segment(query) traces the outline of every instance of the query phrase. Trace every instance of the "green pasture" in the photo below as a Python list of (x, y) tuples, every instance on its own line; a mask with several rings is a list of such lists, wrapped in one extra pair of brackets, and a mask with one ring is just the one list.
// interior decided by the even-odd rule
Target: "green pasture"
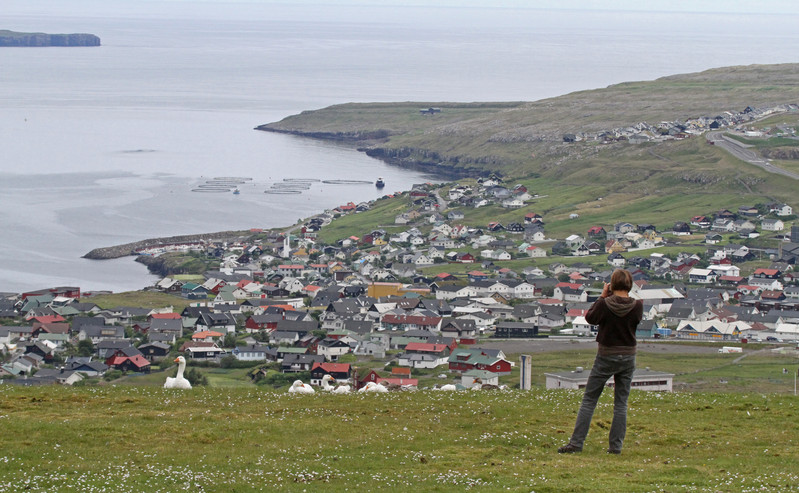
[(569, 439), (581, 395), (579, 391), (428, 391), (339, 395), (330, 394), (298, 395), (255, 388), (196, 388), (185, 392), (151, 387), (110, 386), (90, 388), (28, 387), (0, 386), (0, 412), (5, 437), (0, 443), (0, 491), (125, 491), (284, 492), (405, 491), (456, 492), (469, 491), (564, 492), (622, 491), (635, 493), (657, 491), (684, 492), (798, 491), (799, 475), (796, 470), (799, 401), (794, 397), (755, 392), (744, 394), (706, 393), (650, 393), (634, 390), (629, 401), (628, 431), (623, 454), (611, 457), (604, 452), (612, 413), (612, 393), (606, 391), (600, 400), (583, 453), (560, 456), (555, 450)]
[(109, 309), (122, 306), (129, 307), (137, 307), (155, 309), (169, 307), (173, 307), (175, 312), (179, 312), (192, 303), (196, 303), (197, 300), (188, 300), (177, 295), (153, 291), (133, 291), (98, 295), (81, 299), (82, 302), (90, 302), (95, 304), (102, 309)]

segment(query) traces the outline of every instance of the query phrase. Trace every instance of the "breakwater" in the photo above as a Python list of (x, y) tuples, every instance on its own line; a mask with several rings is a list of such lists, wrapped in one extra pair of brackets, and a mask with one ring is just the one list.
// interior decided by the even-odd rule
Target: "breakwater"
[(119, 258), (132, 255), (137, 255), (145, 251), (154, 249), (174, 247), (185, 245), (196, 245), (200, 243), (210, 244), (216, 242), (232, 242), (244, 240), (252, 236), (253, 232), (249, 231), (226, 231), (222, 232), (210, 233), (191, 235), (185, 235), (148, 239), (115, 246), (96, 248), (81, 257), (96, 260), (103, 260)]

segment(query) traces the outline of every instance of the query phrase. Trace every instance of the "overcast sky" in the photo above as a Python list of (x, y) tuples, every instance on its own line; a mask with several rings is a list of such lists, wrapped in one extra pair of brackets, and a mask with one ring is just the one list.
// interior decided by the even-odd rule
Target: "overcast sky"
[(794, 0), (769, 0), (763, 1), (741, 0), (672, 0), (667, 2), (640, 0), (496, 0), (333, 0), (316, 1), (300, 0), (295, 1), (285, 0), (68, 0), (3, 0), (3, 10), (7, 13), (41, 13), (43, 9), (48, 13), (76, 13), (98, 9), (105, 10), (118, 8), (127, 11), (138, 11), (157, 10), (170, 4), (250, 4), (254, 6), (275, 5), (289, 5), (293, 7), (304, 5), (311, 9), (320, 6), (329, 7), (338, 5), (345, 6), (394, 6), (398, 7), (417, 6), (442, 7), (553, 9), (588, 10), (658, 11), (667, 12), (709, 12), (771, 14), (799, 14), (799, 3)]

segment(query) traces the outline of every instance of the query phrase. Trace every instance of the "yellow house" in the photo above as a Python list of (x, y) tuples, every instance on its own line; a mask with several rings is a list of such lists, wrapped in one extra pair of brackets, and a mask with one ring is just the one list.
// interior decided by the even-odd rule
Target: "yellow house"
[(606, 252), (610, 254), (611, 253), (619, 253), (627, 251), (622, 243), (617, 240), (611, 240), (606, 243)]

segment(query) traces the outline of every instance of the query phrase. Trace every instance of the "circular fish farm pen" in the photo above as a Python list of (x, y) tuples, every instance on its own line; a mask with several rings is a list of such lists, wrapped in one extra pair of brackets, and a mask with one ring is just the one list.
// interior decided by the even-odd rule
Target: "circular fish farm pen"
[(238, 182), (241, 183), (254, 180), (250, 177), (215, 177), (210, 181)]
[(327, 184), (372, 184), (372, 182), (367, 180), (355, 180), (337, 179), (332, 180), (322, 180), (322, 183)]
[(191, 190), (195, 192), (219, 193), (232, 191), (240, 185), (245, 184), (250, 181), (252, 181), (252, 178), (246, 177), (217, 177), (208, 180), (203, 184), (201, 184)]
[(310, 189), (311, 185), (310, 183), (276, 183), (271, 186), (272, 189), (291, 189), (306, 190)]
[[(314, 183), (321, 183), (335, 185), (349, 185), (372, 184), (372, 182), (367, 180), (333, 179), (329, 180), (325, 180), (314, 178), (283, 178), (282, 182), (277, 182), (270, 185), (270, 188), (264, 190), (264, 194), (300, 194), (306, 190), (310, 190)], [(254, 185), (253, 178), (247, 177), (225, 176), (219, 176), (208, 180), (192, 189), (191, 192), (214, 193), (221, 193), (234, 191), (238, 194), (238, 186), (247, 184)]]
[(302, 192), (301, 190), (291, 189), (269, 189), (264, 191), (265, 194), (301, 194)]

